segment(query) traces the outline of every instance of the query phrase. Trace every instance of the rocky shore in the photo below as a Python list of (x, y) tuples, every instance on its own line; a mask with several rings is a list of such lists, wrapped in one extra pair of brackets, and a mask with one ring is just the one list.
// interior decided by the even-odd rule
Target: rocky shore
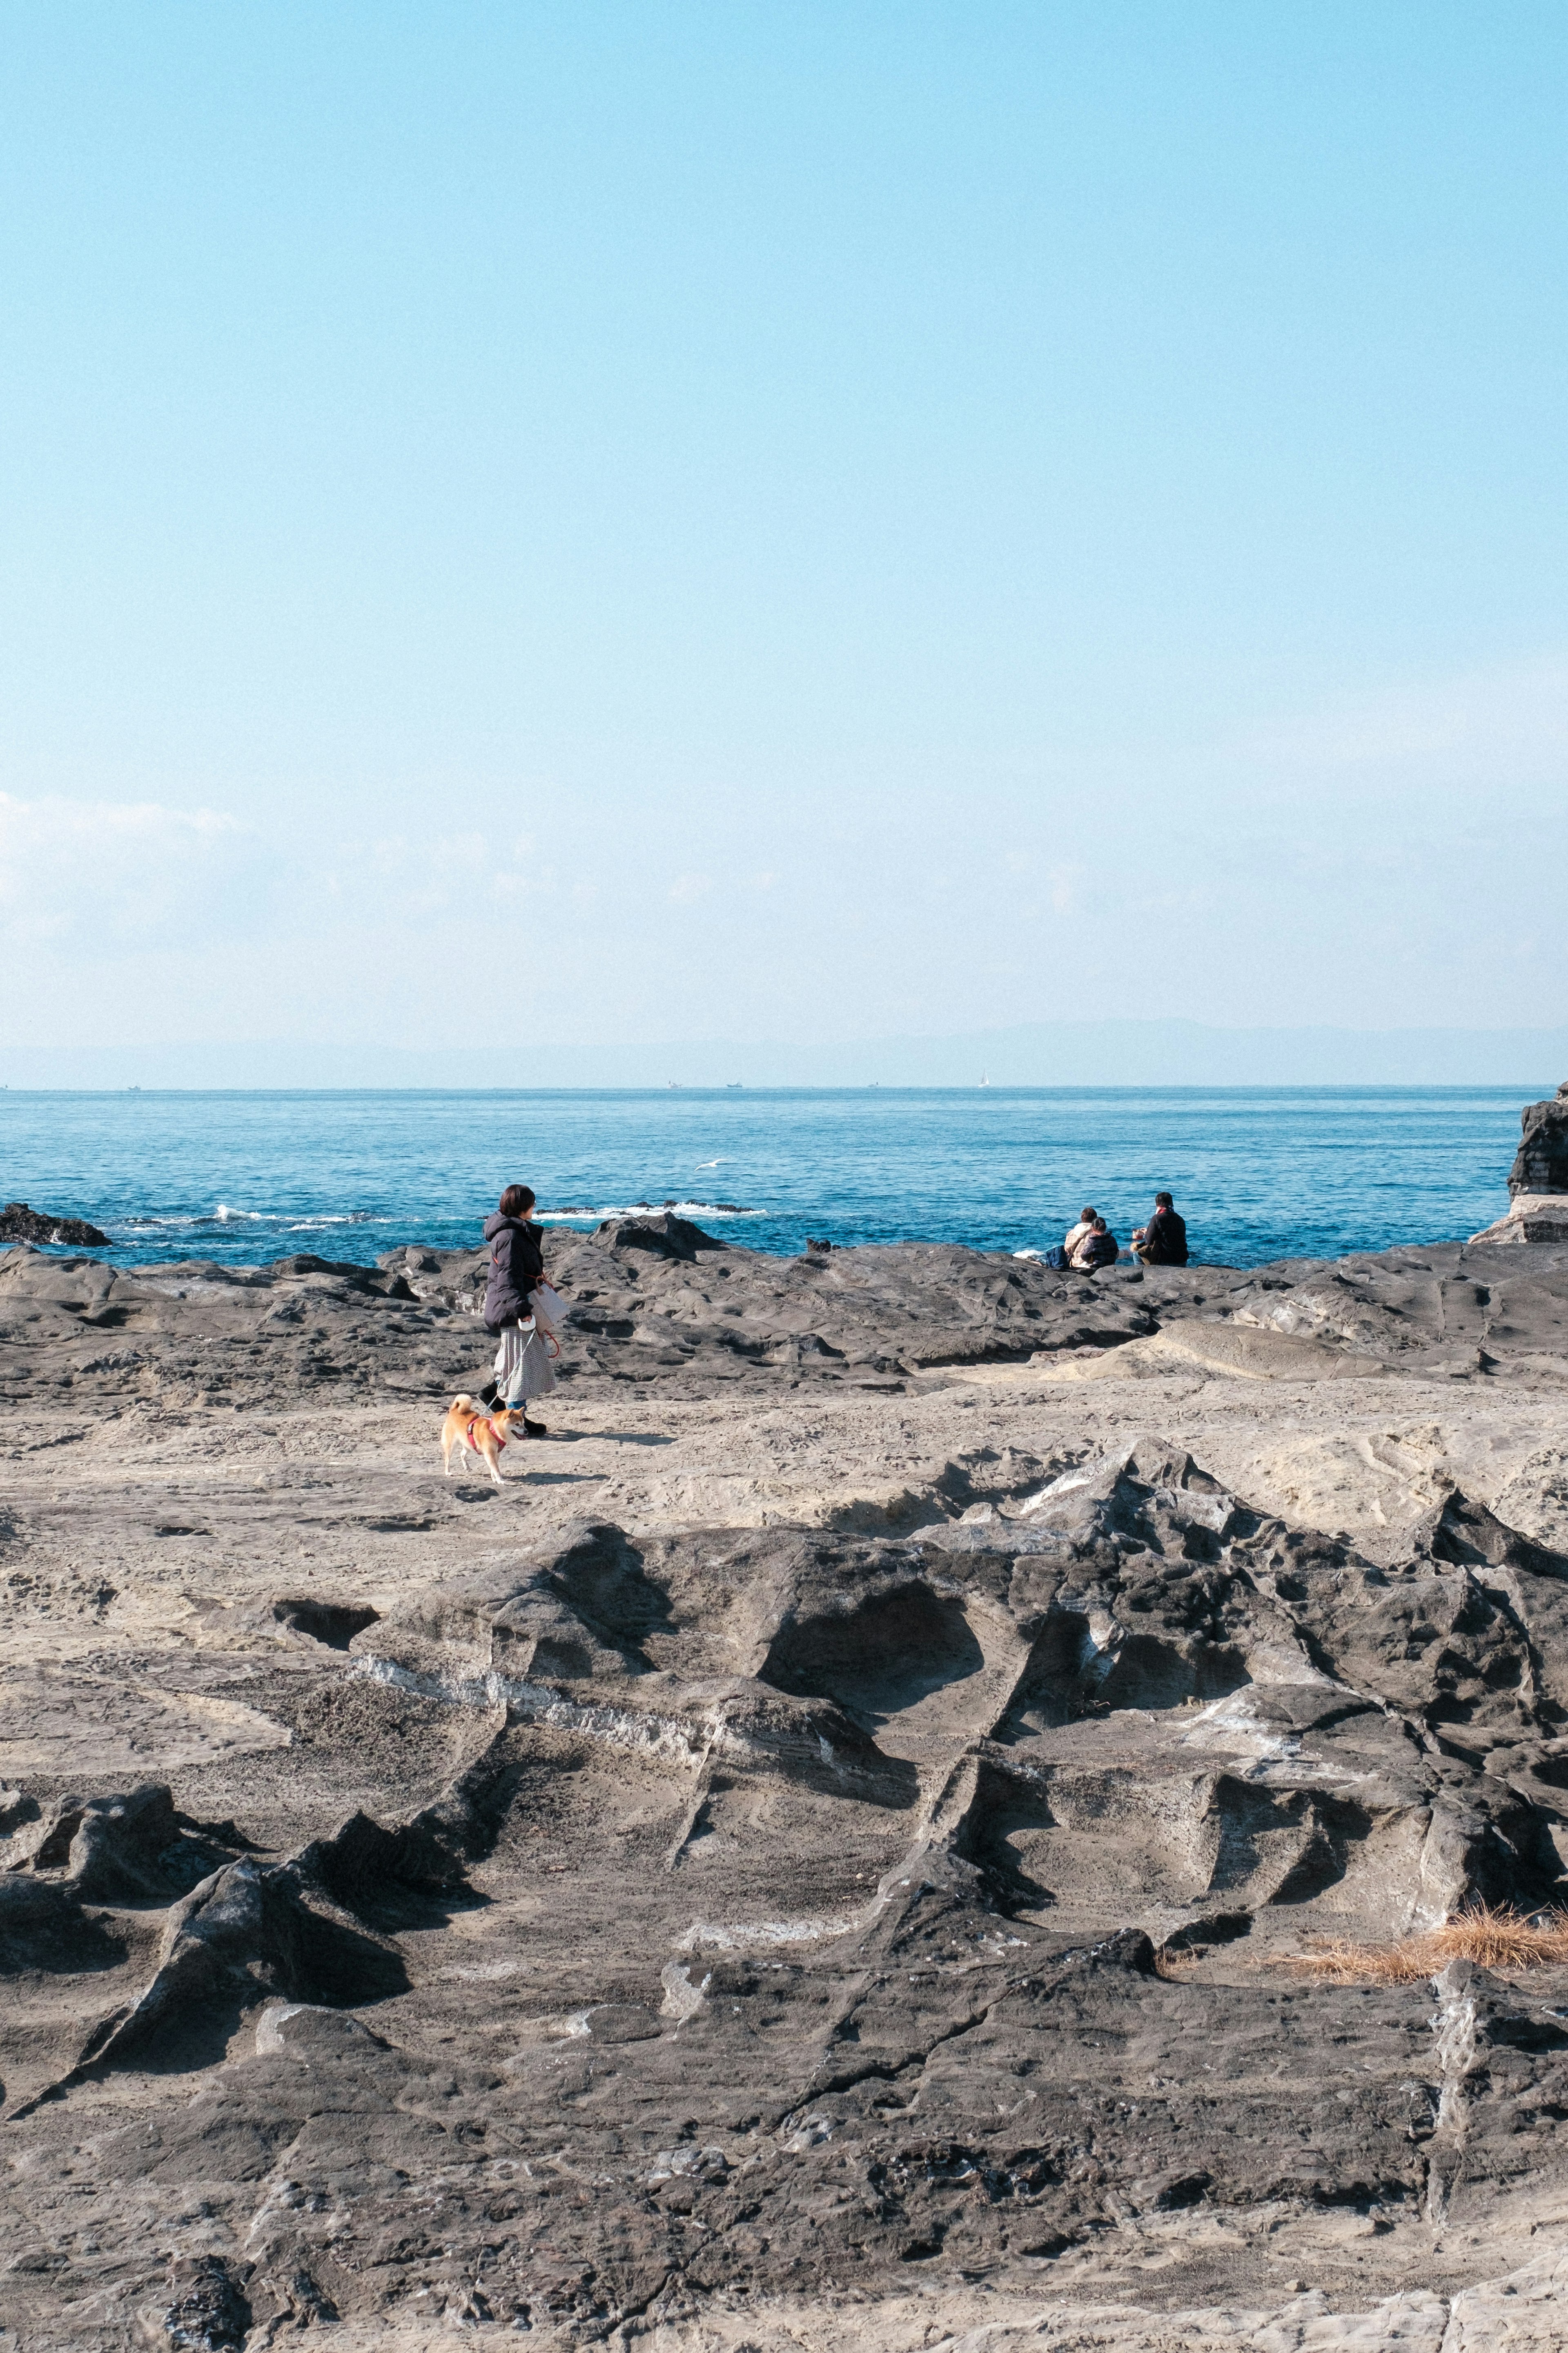
[[(0, 2047), (6, 2201), (0, 2348), (436, 2347), (460, 2330), (680, 2353), (924, 2348), (1558, 2348), (1568, 2268), (1568, 1966), (1492, 1970), (1464, 1960), (1404, 1982), (1354, 1958), (1485, 1904), (1540, 1915), (1568, 1898), (1568, 1245), (1527, 1237), (1321, 1262), (1054, 1274), (1037, 1261), (915, 1243), (767, 1258), (654, 1212), (548, 1246), (572, 1318), (546, 1440), (507, 1447), (505, 1487), (440, 1473), (441, 1411), (486, 1377), (479, 1254), (404, 1249), (371, 1270), (300, 1256), (240, 1271), (197, 1261), (121, 1272), (88, 1255), (1, 1252)], [(1331, 1944), (1352, 1957), (1336, 1974), (1294, 1966)]]

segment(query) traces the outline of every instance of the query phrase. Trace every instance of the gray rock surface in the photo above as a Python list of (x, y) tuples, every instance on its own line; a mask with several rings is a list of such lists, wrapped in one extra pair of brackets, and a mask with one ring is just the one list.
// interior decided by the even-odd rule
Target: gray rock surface
[[(1289, 1260), (1245, 1273), (1223, 1267), (1110, 1268), (1091, 1276), (1053, 1273), (1039, 1261), (937, 1244), (873, 1245), (786, 1260), (719, 1242), (679, 1219), (622, 1220), (588, 1238), (551, 1239), (549, 1271), (566, 1296), (573, 1345), (561, 1370), (567, 1380), (606, 1378), (662, 1398), (704, 1398), (731, 1384), (771, 1392), (805, 1383), (897, 1389), (952, 1366), (1013, 1363), (1119, 1348), (1182, 1323), (1230, 1324), (1317, 1340), (1350, 1356), (1424, 1369), (1557, 1356), (1568, 1322), (1568, 1247), (1494, 1250), (1453, 1243), (1329, 1262)], [(251, 1269), (195, 1260), (121, 1271), (89, 1258), (50, 1258), (24, 1249), (0, 1254), (0, 1397), (25, 1398), (44, 1383), (195, 1405), (261, 1405), (363, 1383), (367, 1394), (442, 1396), (483, 1379), (493, 1347), (479, 1319), (486, 1255), (407, 1247), (370, 1268), (300, 1254)]]
[(1376, 2346), (1543, 2346), (1568, 2232), (1568, 1969), (1387, 1987), (1313, 1983), (1278, 1965), (1315, 1939), (1397, 1937), (1477, 1899), (1537, 1908), (1568, 1893), (1568, 1250), (1446, 1246), (1343, 1261), (1059, 1278), (1034, 1262), (921, 1245), (768, 1260), (654, 1217), (549, 1248), (572, 1317), (552, 1440), (508, 1451), (506, 1488), (439, 1475), (440, 1409), (484, 1366), (474, 1254), (402, 1251), (374, 1271), (298, 1257), (261, 1270), (110, 1268), (19, 1250), (0, 1261), (7, 1487), (1, 1501), (0, 2123), (8, 2163), (0, 2348), (436, 2344), (459, 2327), (694, 2353), (827, 2345)]

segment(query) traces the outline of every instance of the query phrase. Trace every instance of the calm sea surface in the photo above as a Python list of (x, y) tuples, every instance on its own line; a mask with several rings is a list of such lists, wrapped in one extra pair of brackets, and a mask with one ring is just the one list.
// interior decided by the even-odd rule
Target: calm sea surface
[(1521, 1103), (1519, 1090), (1019, 1090), (947, 1091), (47, 1092), (0, 1090), (0, 1198), (93, 1219), (110, 1234), (121, 1263), (192, 1256), (247, 1263), (298, 1250), (363, 1262), (405, 1240), (471, 1246), (505, 1182), (531, 1183), (546, 1215), (580, 1227), (637, 1203), (672, 1204), (728, 1238), (773, 1251), (798, 1251), (809, 1234), (846, 1243), (926, 1237), (1006, 1250), (1048, 1245), (1092, 1201), (1124, 1244), (1160, 1186), (1174, 1192), (1198, 1256), (1247, 1266), (1282, 1255), (1327, 1255), (1465, 1236), (1503, 1211)]

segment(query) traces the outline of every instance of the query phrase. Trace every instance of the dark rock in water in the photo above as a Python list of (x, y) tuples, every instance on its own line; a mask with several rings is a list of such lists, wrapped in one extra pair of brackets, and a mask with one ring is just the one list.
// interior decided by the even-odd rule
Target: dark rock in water
[(1526, 1106), (1521, 1114), (1521, 1142), (1508, 1180), (1510, 1195), (1568, 1193), (1568, 1084), (1565, 1081), (1555, 1096)]
[(0, 1210), (0, 1241), (90, 1248), (111, 1247), (109, 1237), (89, 1222), (78, 1219), (56, 1217), (36, 1211), (24, 1202), (11, 1202)]

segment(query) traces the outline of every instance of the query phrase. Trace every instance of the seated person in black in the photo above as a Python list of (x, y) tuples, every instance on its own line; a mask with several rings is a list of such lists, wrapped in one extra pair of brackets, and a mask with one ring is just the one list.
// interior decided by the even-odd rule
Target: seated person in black
[(1172, 1194), (1164, 1190), (1156, 1194), (1154, 1213), (1147, 1228), (1136, 1229), (1132, 1239), (1133, 1252), (1144, 1264), (1184, 1266), (1189, 1262), (1185, 1223), (1174, 1210)]

